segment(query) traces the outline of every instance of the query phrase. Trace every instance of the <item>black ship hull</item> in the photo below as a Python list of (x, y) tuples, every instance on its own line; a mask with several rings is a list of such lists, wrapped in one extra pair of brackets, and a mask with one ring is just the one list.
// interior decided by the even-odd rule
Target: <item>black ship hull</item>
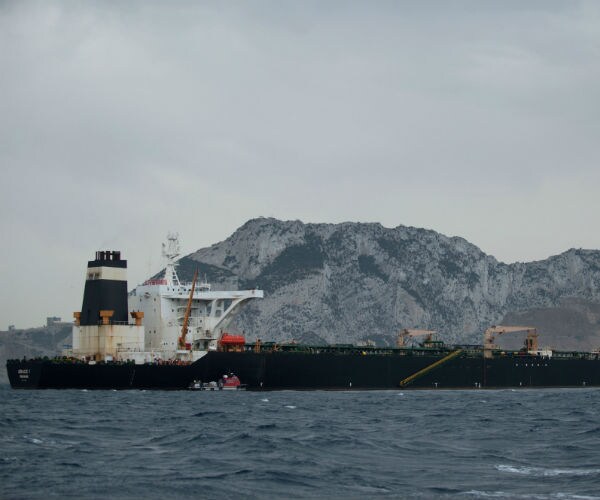
[(436, 388), (441, 389), (547, 387), (581, 387), (600, 386), (600, 360), (590, 355), (574, 355), (550, 358), (532, 355), (496, 356), (488, 360), (480, 353), (457, 353), (452, 357), (447, 353), (367, 354), (352, 351), (342, 353), (262, 352), (210, 352), (196, 362), (187, 365), (115, 363), (89, 364), (60, 360), (11, 360), (6, 363), (11, 386), (16, 389), (57, 389), (68, 388), (91, 389), (154, 389), (175, 390), (186, 389), (193, 380), (214, 381), (231, 372), (235, 373), (249, 390), (270, 390), (293, 389), (297, 390), (388, 389), (401, 388), (412, 389)]

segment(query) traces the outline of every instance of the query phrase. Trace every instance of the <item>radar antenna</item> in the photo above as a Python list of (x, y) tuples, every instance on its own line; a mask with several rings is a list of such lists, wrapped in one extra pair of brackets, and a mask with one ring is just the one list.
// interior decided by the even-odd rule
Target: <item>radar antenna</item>
[(170, 286), (181, 286), (176, 271), (176, 259), (180, 253), (179, 233), (168, 233), (167, 238), (167, 242), (162, 244), (162, 256), (167, 259), (167, 262), (165, 270), (165, 279)]

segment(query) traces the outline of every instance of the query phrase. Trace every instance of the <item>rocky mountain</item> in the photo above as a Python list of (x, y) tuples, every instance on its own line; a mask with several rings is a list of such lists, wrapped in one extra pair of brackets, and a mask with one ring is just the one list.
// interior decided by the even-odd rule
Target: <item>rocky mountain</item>
[(462, 238), (445, 236), (430, 230), (401, 226), (390, 229), (375, 223), (308, 224), (297, 221), (282, 221), (270, 218), (260, 218), (249, 221), (226, 240), (185, 257), (180, 262), (180, 275), (189, 280), (196, 266), (219, 288), (260, 288), (265, 290), (265, 299), (253, 301), (238, 315), (234, 326), (247, 332), (250, 338), (337, 343), (358, 342), (370, 339), (380, 344), (392, 344), (399, 328), (414, 327), (436, 329), (445, 340), (480, 343), (483, 330), (490, 325), (503, 323), (540, 325), (540, 342), (564, 349), (588, 349), (600, 346), (600, 251), (572, 249), (542, 261), (510, 264), (501, 263)]

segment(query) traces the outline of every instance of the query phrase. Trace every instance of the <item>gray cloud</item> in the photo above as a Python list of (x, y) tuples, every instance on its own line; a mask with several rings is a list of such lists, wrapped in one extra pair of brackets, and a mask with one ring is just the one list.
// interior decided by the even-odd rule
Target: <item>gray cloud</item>
[(316, 221), (379, 221), (388, 226), (415, 225), (465, 237), (504, 261), (539, 259), (572, 247), (600, 247), (600, 235), (594, 229), (600, 206), (597, 194), (600, 124), (600, 6), (595, 2), (541, 2), (426, 2), (192, 3), (16, 2), (0, 5), (0, 132), (2, 260), (2, 275), (9, 286), (2, 287), (0, 323), (38, 324), (46, 314), (68, 314), (79, 307), (85, 261), (99, 247), (121, 248), (130, 260), (130, 279), (135, 283), (160, 266), (158, 247), (167, 230), (180, 230), (187, 251), (223, 239), (248, 218), (261, 215)]

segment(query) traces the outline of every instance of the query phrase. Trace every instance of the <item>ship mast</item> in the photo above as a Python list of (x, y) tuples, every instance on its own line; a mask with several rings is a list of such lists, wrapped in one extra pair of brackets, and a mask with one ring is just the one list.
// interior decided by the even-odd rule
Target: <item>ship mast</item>
[(162, 254), (167, 260), (165, 271), (165, 279), (168, 286), (180, 286), (180, 282), (176, 270), (176, 259), (180, 253), (179, 237), (177, 233), (169, 233), (167, 236), (167, 243), (162, 243)]

